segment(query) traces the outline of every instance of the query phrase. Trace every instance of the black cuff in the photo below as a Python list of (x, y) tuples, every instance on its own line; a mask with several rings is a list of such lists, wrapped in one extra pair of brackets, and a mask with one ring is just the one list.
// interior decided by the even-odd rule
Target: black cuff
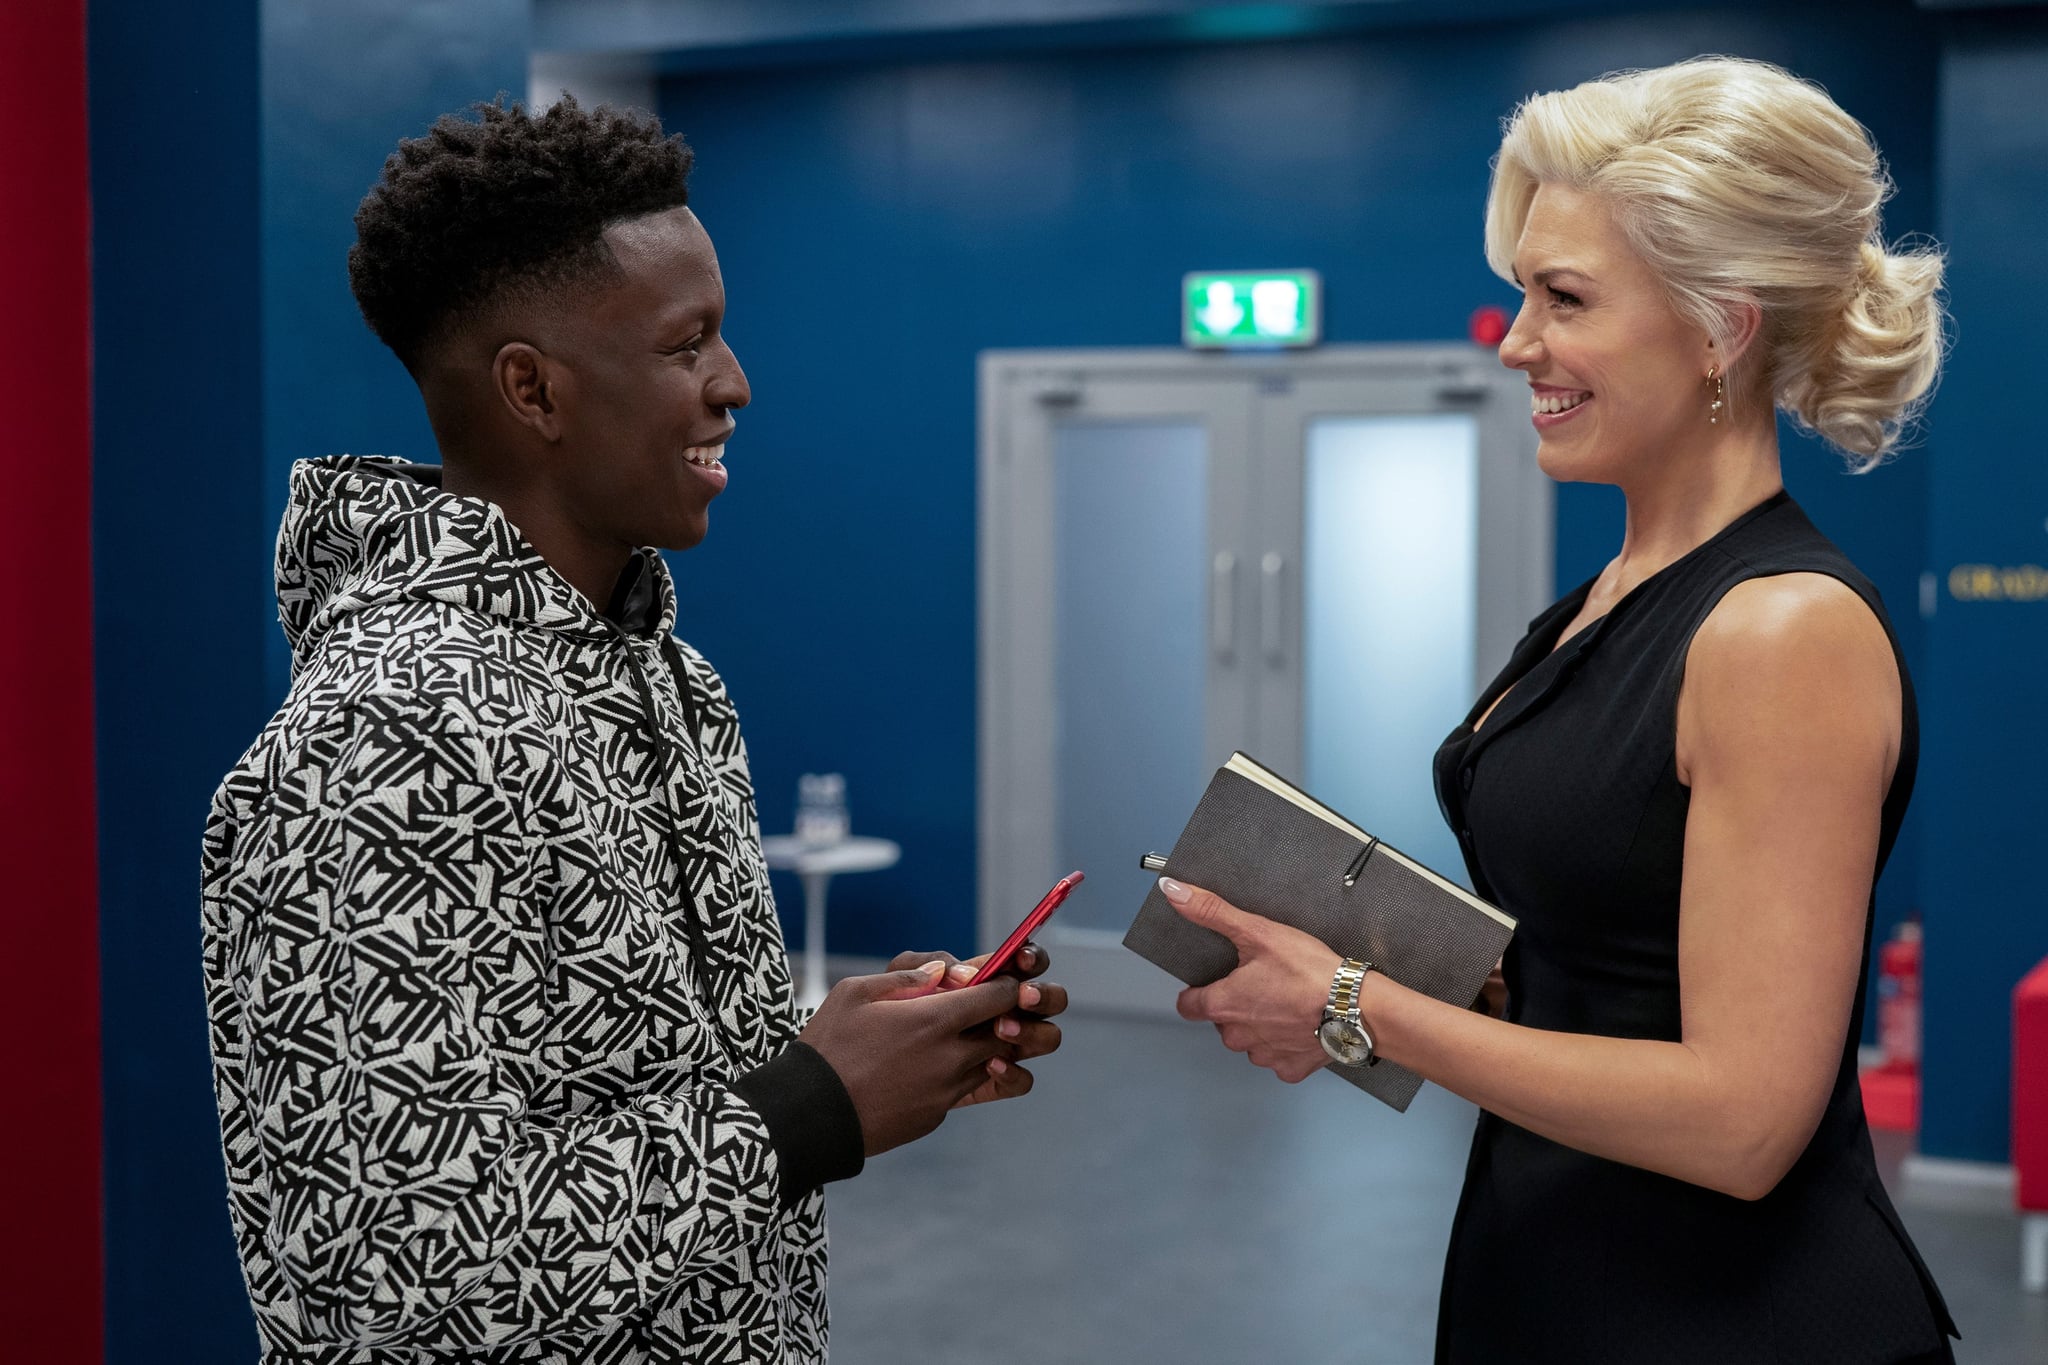
[(777, 1155), (781, 1181), (780, 1199), (787, 1209), (827, 1182), (857, 1175), (864, 1166), (864, 1142), (858, 1114), (840, 1078), (830, 1064), (808, 1044), (794, 1041), (774, 1060), (733, 1082), (732, 1089), (762, 1117)]

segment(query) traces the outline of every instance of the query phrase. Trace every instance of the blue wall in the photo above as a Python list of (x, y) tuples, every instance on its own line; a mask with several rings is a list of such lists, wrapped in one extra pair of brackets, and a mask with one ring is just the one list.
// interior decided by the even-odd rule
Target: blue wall
[[(1889, 218), (1892, 232), (1933, 229), (1932, 129), (1937, 52), (1933, 22), (1900, 0), (1842, 27), (1832, 6), (1547, 21), (1540, 29), (1456, 26), (1296, 42), (676, 76), (660, 87), (663, 120), (700, 150), (692, 197), (721, 254), (730, 302), (729, 335), (754, 384), (709, 541), (675, 562), (685, 593), (684, 629), (726, 674), (746, 720), (765, 827), (789, 827), (796, 774), (808, 768), (846, 771), (857, 827), (902, 840), (900, 869), (834, 885), (833, 950), (868, 953), (973, 943), (975, 840), (975, 353), (987, 347), (1175, 344), (1178, 278), (1188, 268), (1288, 264), (1321, 269), (1333, 342), (1458, 339), (1474, 306), (1513, 300), (1480, 257), (1481, 212), (1500, 119), (1528, 92), (1714, 50), (1791, 63), (1870, 123), (1902, 186)], [(1927, 462), (1919, 453), (1872, 477), (1849, 479), (1818, 445), (1793, 437), (1784, 452), (1793, 491), (1880, 584), (1916, 664)], [(1612, 490), (1567, 486), (1559, 499), (1559, 584), (1590, 575), (1619, 544), (1620, 502)], [(1912, 824), (1880, 896), (1887, 922), (1913, 901)]]
[[(1329, 333), (1339, 342), (1457, 337), (1475, 304), (1510, 301), (1478, 257), (1479, 211), (1499, 117), (1526, 92), (1713, 49), (1774, 58), (1819, 79), (1872, 127), (1901, 181), (1891, 230), (1933, 229), (1953, 245), (1961, 337), (1928, 449), (1869, 479), (1846, 479), (1810, 444), (1787, 442), (1792, 489), (1885, 590), (1923, 685), (1929, 768), (1882, 899), (1887, 918), (1912, 902), (1922, 827), (1929, 926), (1927, 1151), (2003, 1159), (2006, 989), (2048, 946), (2048, 917), (2021, 865), (2043, 815), (2043, 720), (2027, 685), (2040, 671), (2041, 605), (1944, 600), (1925, 630), (1913, 607), (1922, 565), (2043, 563), (2044, 472), (2023, 443), (2028, 320), (2047, 302), (2033, 233), (2048, 207), (2048, 37), (2037, 24), (1936, 20), (1889, 0), (1840, 26), (1836, 7), (1793, 5), (1329, 36), (1296, 42), (732, 72), (667, 80), (661, 112), (701, 148), (695, 198), (726, 262), (734, 341), (756, 387), (708, 545), (678, 560), (686, 631), (724, 668), (746, 716), (767, 827), (788, 827), (797, 771), (828, 766), (850, 774), (856, 826), (905, 841), (903, 867), (834, 888), (836, 950), (972, 942), (974, 886), (974, 354), (985, 347), (1172, 344), (1178, 272), (1194, 264), (1316, 264), (1330, 283)], [(184, 9), (97, 0), (90, 10), (95, 231), (95, 465), (109, 1361), (250, 1360), (255, 1349), (226, 1223), (197, 968), (196, 857), (207, 796), (283, 692), (285, 661), (269, 591), (270, 551), (289, 461), (333, 449), (432, 455), (412, 386), (357, 321), (343, 265), (353, 207), (393, 144), (443, 111), (525, 85), (526, 0), (338, 7), (254, 0)], [(1561, 490), (1559, 582), (1586, 577), (1616, 543), (1619, 505), (1606, 489)]]
[[(432, 434), (412, 379), (363, 323), (348, 286), (346, 256), (355, 238), (353, 212), (401, 138), (421, 135), (439, 115), (503, 94), (525, 100), (529, 0), (465, 0), (461, 5), (421, 5), (412, 0), (354, 0), (348, 5), (263, 0), (263, 265), (265, 507), (272, 538), (283, 508), (291, 462), (332, 453), (391, 454), (428, 462), (438, 458)], [(289, 684), (290, 660), (283, 634), (273, 626), (266, 636), (269, 695), (280, 700)]]
[(253, 1360), (254, 1336), (228, 1224), (199, 969), (197, 870), (204, 815), (213, 787), (266, 717), (262, 636), (275, 629), (261, 491), (258, 223), (258, 57), (256, 0), (190, 7), (98, 0), (88, 7), (94, 250), (94, 555), (100, 844), (107, 1361), (130, 1362)]
[(1949, 371), (1932, 416), (1939, 442), (1932, 468), (1930, 552), (1943, 587), (1928, 639), (1934, 707), (1927, 733), (1925, 897), (1928, 935), (1926, 981), (1927, 1054), (1921, 1146), (1933, 1155), (2001, 1161), (2008, 1155), (2011, 988), (2048, 950), (2048, 903), (2037, 862), (2048, 814), (2048, 713), (2040, 703), (2048, 656), (2048, 600), (1961, 600), (1947, 582), (1955, 565), (2048, 566), (2048, 464), (2040, 449), (2039, 320), (2048, 314), (2048, 261), (2041, 249), (2041, 224), (2048, 219), (2048, 15), (1976, 20), (1959, 26), (1944, 55), (1940, 112), (1941, 233), (1950, 250), (1952, 300), (1959, 323)]

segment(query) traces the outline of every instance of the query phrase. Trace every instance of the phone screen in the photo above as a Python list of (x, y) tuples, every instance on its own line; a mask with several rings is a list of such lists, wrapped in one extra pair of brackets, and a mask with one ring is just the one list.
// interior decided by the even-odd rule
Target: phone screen
[(1077, 870), (1060, 879), (990, 957), (968, 984), (975, 985), (991, 979), (1008, 967), (1024, 944), (1063, 902), (1074, 887), (1084, 880), (1084, 873)]

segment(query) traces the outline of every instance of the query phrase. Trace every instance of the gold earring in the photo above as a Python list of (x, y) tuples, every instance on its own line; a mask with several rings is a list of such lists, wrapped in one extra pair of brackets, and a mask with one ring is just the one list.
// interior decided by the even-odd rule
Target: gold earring
[(1725, 390), (1724, 382), (1719, 375), (1718, 365), (1711, 366), (1705, 378), (1715, 384), (1715, 393), (1710, 405), (1709, 419), (1711, 423), (1718, 424), (1718, 415), (1724, 406)]

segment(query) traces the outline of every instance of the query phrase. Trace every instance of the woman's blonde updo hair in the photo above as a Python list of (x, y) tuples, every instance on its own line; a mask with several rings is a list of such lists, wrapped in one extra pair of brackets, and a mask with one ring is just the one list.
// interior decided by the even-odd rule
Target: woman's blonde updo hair
[(1514, 251), (1538, 185), (1549, 183), (1604, 197), (1633, 247), (1663, 281), (1676, 311), (1727, 346), (1740, 305), (1753, 300), (1762, 310), (1762, 330), (1728, 384), (1767, 384), (1776, 405), (1851, 457), (1858, 473), (1882, 463), (1931, 394), (1944, 352), (1943, 257), (1933, 246), (1887, 251), (1878, 212), (1893, 186), (1867, 133), (1819, 88), (1764, 62), (1706, 56), (1669, 67), (1614, 75), (1525, 101), (1509, 121), (1495, 165), (1487, 210), (1486, 251), (1492, 269), (1511, 280)]

